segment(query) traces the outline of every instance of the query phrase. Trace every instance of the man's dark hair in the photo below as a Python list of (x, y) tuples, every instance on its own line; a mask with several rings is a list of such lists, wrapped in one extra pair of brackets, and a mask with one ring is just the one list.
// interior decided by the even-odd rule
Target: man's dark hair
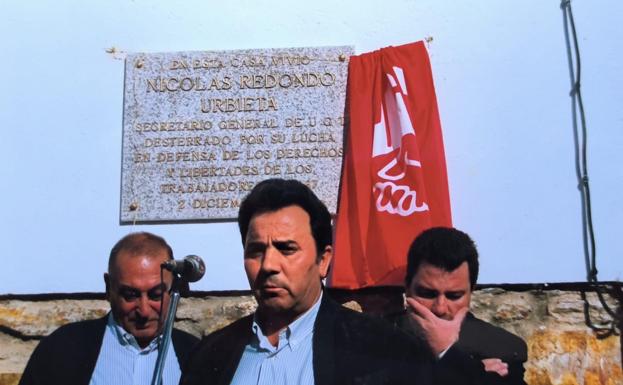
[(326, 246), (330, 246), (332, 242), (331, 216), (327, 208), (321, 200), (315, 195), (311, 189), (304, 184), (296, 180), (275, 179), (265, 180), (256, 185), (241, 203), (238, 216), (238, 222), (243, 246), (244, 246), (250, 222), (254, 216), (268, 212), (273, 212), (286, 207), (296, 205), (306, 211), (310, 218), (310, 224), (312, 235), (315, 241), (318, 257), (320, 257)]
[(112, 274), (118, 254), (122, 251), (126, 251), (135, 256), (141, 254), (149, 255), (154, 254), (161, 250), (166, 250), (169, 259), (173, 259), (173, 252), (171, 248), (163, 238), (154, 234), (147, 232), (139, 232), (135, 233), (130, 233), (119, 240), (112, 248), (109, 256), (108, 267), (109, 274)]
[(425, 262), (449, 272), (453, 271), (457, 268), (464, 262), (468, 262), (468, 267), (471, 287), (474, 288), (477, 280), (479, 267), (478, 254), (476, 247), (472, 239), (465, 233), (454, 228), (436, 227), (424, 231), (413, 241), (408, 252), (407, 269), (405, 281), (406, 287), (410, 286), (412, 279), (417, 272), (421, 264)]

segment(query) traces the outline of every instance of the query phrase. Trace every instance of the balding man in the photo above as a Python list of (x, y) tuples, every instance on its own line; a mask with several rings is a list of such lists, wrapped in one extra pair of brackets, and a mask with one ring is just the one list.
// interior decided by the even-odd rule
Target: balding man
[[(103, 318), (66, 324), (41, 341), (31, 356), (19, 385), (41, 385), (45, 384), (82, 385), (116, 384), (149, 385), (153, 376), (162, 329), (170, 298), (169, 293), (174, 278), (170, 272), (161, 270), (162, 263), (173, 258), (172, 250), (163, 238), (147, 232), (128, 234), (116, 243), (110, 252), (108, 270), (104, 275), (106, 295), (111, 307), (111, 312)], [(163, 371), (163, 385), (176, 385), (179, 381), (181, 364), (186, 358), (197, 339), (190, 334), (174, 329), (172, 335), (173, 350), (169, 348)]]

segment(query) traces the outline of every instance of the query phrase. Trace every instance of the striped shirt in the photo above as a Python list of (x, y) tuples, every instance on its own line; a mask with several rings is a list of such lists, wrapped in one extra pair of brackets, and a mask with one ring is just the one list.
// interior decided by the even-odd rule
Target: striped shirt
[(253, 337), (251, 342), (246, 345), (233, 379), (230, 385), (247, 385), (251, 384), (264, 385), (314, 385), (314, 375), (312, 362), (313, 356), (313, 328), (320, 304), (322, 292), (320, 298), (310, 309), (279, 333), (278, 346), (273, 346), (263, 334), (255, 317), (252, 325)]
[[(94, 385), (104, 385), (108, 384), (123, 385), (150, 385), (156, 363), (158, 352), (158, 343), (161, 337), (156, 338), (142, 350), (134, 337), (123, 329), (114, 319), (111, 312), (109, 313), (108, 320), (97, 362), (89, 384)], [(179, 366), (174, 349), (169, 346), (162, 377), (164, 385), (177, 385), (181, 375)]]

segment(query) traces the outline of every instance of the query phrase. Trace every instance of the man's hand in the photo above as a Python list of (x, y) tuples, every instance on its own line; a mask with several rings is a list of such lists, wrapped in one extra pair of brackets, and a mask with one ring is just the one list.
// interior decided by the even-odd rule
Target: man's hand
[(508, 364), (497, 358), (488, 358), (482, 360), (485, 368), (485, 371), (490, 372), (494, 372), (503, 377), (508, 375), (509, 371), (508, 370)]
[(452, 320), (446, 320), (438, 317), (434, 314), (425, 306), (421, 304), (414, 298), (408, 297), (406, 299), (407, 304), (410, 309), (409, 315), (411, 319), (418, 323), (424, 332), (428, 342), (436, 356), (438, 356), (458, 340), (461, 324), (468, 311), (467, 306), (457, 312)]

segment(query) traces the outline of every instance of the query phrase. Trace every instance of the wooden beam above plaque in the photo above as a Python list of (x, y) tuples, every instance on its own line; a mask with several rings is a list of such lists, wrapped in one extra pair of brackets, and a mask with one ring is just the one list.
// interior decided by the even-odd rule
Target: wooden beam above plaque
[(300, 180), (311, 188), (335, 214), (343, 151), (343, 128), (348, 59), (353, 53), (353, 46), (200, 52), (148, 53), (129, 54), (126, 59), (124, 103), (122, 178), (120, 219), (121, 223), (142, 222), (167, 222), (236, 219), (241, 199), (260, 181), (273, 177)]

